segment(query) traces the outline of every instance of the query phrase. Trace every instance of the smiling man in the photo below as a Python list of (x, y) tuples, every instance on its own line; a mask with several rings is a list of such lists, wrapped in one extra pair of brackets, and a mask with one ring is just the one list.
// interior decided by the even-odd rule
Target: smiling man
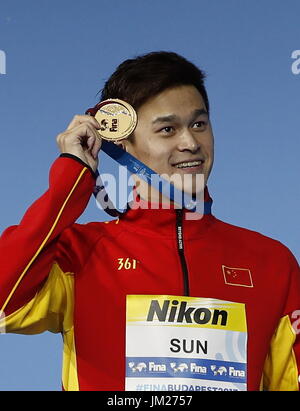
[(279, 242), (252, 231), (224, 223), (211, 214), (211, 199), (207, 186), (214, 159), (214, 140), (209, 115), (209, 104), (202, 71), (181, 56), (168, 52), (155, 52), (123, 62), (106, 82), (100, 101), (112, 98), (124, 100), (133, 106), (138, 116), (138, 124), (132, 135), (121, 143), (122, 148), (159, 174), (163, 174), (179, 183), (187, 175), (192, 177), (183, 188), (188, 194), (197, 195), (196, 177), (202, 173), (205, 182), (204, 197), (206, 206), (203, 217), (192, 221), (185, 219), (188, 211), (174, 206), (151, 208), (151, 204), (164, 201), (145, 184), (137, 184), (134, 199), (125, 212), (109, 223), (97, 222), (81, 225), (74, 222), (83, 212), (94, 190), (99, 153), (102, 142), (98, 132), (100, 125), (92, 115), (77, 115), (56, 139), (62, 155), (51, 166), (48, 190), (28, 209), (19, 225), (8, 228), (1, 237), (1, 264), (0, 299), (6, 332), (30, 334), (49, 330), (63, 335), (64, 349), (62, 382), (64, 390), (170, 390), (174, 391), (299, 390), (299, 364), (300, 352), (298, 322), (300, 303), (300, 279), (299, 266), (290, 251)]
[[(203, 173), (205, 185), (208, 179), (213, 163), (213, 136), (207, 110), (201, 94), (193, 85), (182, 85), (166, 89), (143, 104), (138, 111), (138, 124), (132, 138), (122, 143), (125, 149), (161, 175), (167, 176), (180, 188), (184, 185), (184, 190), (190, 194), (196, 194), (196, 178), (184, 179), (185, 175), (196, 176)], [(148, 194), (140, 192), (144, 198)], [(152, 198), (153, 202), (158, 198)]]

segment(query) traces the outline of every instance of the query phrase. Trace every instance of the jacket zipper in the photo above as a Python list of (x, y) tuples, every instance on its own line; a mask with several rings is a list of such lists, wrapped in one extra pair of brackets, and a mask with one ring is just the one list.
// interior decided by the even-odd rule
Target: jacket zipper
[(181, 209), (177, 209), (176, 212), (176, 226), (177, 246), (179, 255), (182, 269), (183, 277), (183, 282), (184, 296), (189, 296), (189, 278), (187, 265), (184, 252), (183, 230), (183, 210)]

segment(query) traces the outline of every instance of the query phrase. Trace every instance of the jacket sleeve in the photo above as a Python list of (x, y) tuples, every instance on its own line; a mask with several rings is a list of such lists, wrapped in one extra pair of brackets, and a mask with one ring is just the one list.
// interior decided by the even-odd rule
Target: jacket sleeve
[(59, 239), (61, 233), (68, 227), (72, 225), (84, 210), (93, 191), (95, 183), (95, 176), (90, 169), (78, 160), (61, 155), (52, 165), (49, 177), (49, 188), (40, 198), (31, 205), (18, 225), (7, 228), (0, 238), (0, 332), (38, 333), (47, 330), (58, 332), (64, 328), (64, 315), (72, 309), (72, 271), (63, 273), (57, 261), (61, 261), (65, 267), (72, 267), (68, 246), (60, 244)]
[(286, 303), (280, 320), (277, 328), (272, 338), (268, 355), (265, 362), (263, 377), (263, 389), (270, 391), (299, 391), (300, 357), (300, 271), (298, 263), (292, 254), (288, 250), (284, 263), (286, 268), (284, 272), (288, 273), (289, 279), (288, 283), (289, 285), (286, 294)]

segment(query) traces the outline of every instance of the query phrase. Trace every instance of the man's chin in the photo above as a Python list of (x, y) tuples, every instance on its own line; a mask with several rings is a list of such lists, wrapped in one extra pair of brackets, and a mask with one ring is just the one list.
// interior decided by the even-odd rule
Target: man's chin
[(177, 189), (186, 193), (190, 195), (197, 195), (197, 193), (201, 193), (204, 190), (206, 181), (206, 176), (203, 174), (185, 174), (183, 175), (178, 173), (178, 174), (174, 173), (171, 177), (168, 177), (168, 179), (172, 184)]

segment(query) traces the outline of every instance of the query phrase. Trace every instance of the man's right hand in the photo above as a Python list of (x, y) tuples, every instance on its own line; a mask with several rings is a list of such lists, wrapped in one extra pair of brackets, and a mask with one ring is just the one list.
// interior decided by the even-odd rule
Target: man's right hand
[(86, 115), (75, 115), (68, 127), (65, 131), (57, 135), (56, 140), (61, 153), (68, 153), (76, 156), (82, 160), (85, 163), (91, 167), (94, 172), (97, 170), (98, 164), (98, 154), (102, 144), (102, 140), (97, 130), (100, 126), (96, 119), (92, 116)]

